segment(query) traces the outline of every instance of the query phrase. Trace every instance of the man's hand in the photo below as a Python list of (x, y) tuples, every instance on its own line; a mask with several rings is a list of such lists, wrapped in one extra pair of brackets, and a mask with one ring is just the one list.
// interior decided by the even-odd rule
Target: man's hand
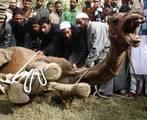
[(44, 55), (43, 51), (38, 51), (39, 56), (40, 55)]
[(93, 67), (94, 66), (94, 62), (90, 63), (86, 63), (85, 67)]

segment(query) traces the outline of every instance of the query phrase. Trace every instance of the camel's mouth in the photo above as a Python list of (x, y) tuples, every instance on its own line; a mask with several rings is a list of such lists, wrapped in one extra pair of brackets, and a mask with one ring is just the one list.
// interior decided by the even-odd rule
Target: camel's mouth
[(125, 18), (125, 20), (123, 24), (123, 31), (127, 40), (128, 40), (129, 44), (135, 47), (139, 46), (140, 42), (140, 36), (138, 35), (141, 22), (142, 24), (144, 20), (144, 17), (138, 14), (131, 13), (133, 14), (129, 15), (127, 16), (129, 17)]

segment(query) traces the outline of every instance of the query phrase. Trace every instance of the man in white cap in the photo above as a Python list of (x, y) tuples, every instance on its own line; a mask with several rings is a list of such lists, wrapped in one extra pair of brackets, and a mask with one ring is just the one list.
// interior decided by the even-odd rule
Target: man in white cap
[(80, 43), (81, 40), (79, 38), (79, 29), (75, 26), (71, 25), (69, 21), (63, 21), (62, 23), (61, 21), (60, 28), (60, 33), (58, 34), (59, 38), (60, 39), (56, 39), (53, 44), (55, 48), (55, 56), (59, 57), (63, 57), (68, 60), (72, 63), (75, 63), (77, 66), (79, 62), (81, 57), (80, 56), (79, 54), (81, 53), (81, 49), (78, 48), (82, 48), (78, 45), (84, 45)]
[(8, 8), (7, 4), (8, 6), (8, 1), (6, 0), (2, 0), (0, 3), (0, 48), (5, 48), (15, 45), (15, 41), (13, 35), (12, 37), (11, 29), (10, 25), (6, 22), (6, 9)]
[[(87, 31), (87, 38), (88, 50), (89, 52), (87, 57), (85, 61), (85, 66), (87, 67), (91, 67), (95, 64), (98, 63), (103, 60), (106, 56), (109, 50), (110, 41), (108, 39), (108, 25), (106, 23), (98, 22), (91, 22), (87, 14), (82, 12), (83, 13), (78, 13), (76, 16), (76, 22), (78, 27)], [(106, 83), (107, 84), (102, 85), (101, 90), (105, 95), (112, 95), (113, 91), (113, 82), (112, 80)]]

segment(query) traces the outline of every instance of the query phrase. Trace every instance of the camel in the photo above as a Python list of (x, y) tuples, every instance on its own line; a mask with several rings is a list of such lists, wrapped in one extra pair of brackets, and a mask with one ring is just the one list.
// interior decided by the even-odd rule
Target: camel
[[(45, 70), (49, 71), (45, 74), (48, 76), (49, 75), (49, 77), (47, 77), (49, 82), (48, 82), (47, 86), (50, 85), (54, 90), (59, 91), (62, 99), (64, 99), (63, 96), (69, 94), (72, 96), (88, 97), (89, 93), (90, 93), (90, 89), (89, 85), (97, 85), (99, 86), (108, 81), (113, 77), (118, 74), (121, 64), (122, 64), (125, 57), (126, 51), (129, 47), (130, 45), (133, 46), (137, 47), (139, 45), (140, 39), (138, 34), (137, 36), (137, 27), (144, 21), (144, 17), (136, 13), (128, 13), (124, 14), (120, 13), (118, 13), (114, 15), (108, 20), (109, 28), (109, 38), (111, 43), (109, 52), (105, 59), (101, 62), (90, 68), (87, 68), (83, 70), (78, 70), (73, 67), (71, 63), (70, 63), (66, 60), (62, 58), (52, 57), (50, 56), (48, 57), (41, 54), (37, 54), (36, 56), (25, 68), (26, 70), (30, 70), (33, 68), (40, 68), (45, 71)], [(4, 75), (10, 73), (16, 74), (26, 62), (35, 54), (36, 54), (34, 51), (29, 50), (25, 48), (17, 47), (13, 47), (8, 49), (8, 51), (11, 51), (10, 54), (11, 57), (2, 66), (0, 70), (0, 73), (5, 74), (0, 77), (4, 79), (8, 78)], [(19, 83), (16, 83), (8, 85), (7, 91), (8, 99), (13, 103), (26, 103), (29, 101), (29, 97), (30, 93), (25, 93), (22, 89), (22, 84), (24, 84), (24, 79), (21, 81), (20, 79)], [(20, 98), (24, 100), (23, 102), (17, 101), (18, 96), (20, 96), (20, 94), (15, 98), (13, 98), (12, 92), (14, 91), (13, 88), (17, 88), (16, 89), (15, 91), (19, 91), (21, 88), (21, 94), (24, 94), (22, 98)], [(56, 63), (56, 67), (52, 69), (51, 70), (49, 66), (44, 69), (45, 66), (47, 66), (52, 63)], [(56, 76), (58, 72), (61, 74), (57, 76), (59, 77), (52, 77), (48, 74), (52, 73)], [(5, 51), (7, 50), (1, 49), (0, 51)], [(84, 89), (86, 90), (85, 94), (83, 90)], [(39, 83), (35, 83), (35, 85), (38, 84)], [(49, 72), (52, 71), (53, 69), (53, 72)], [(35, 93), (36, 91), (32, 92)], [(41, 88), (44, 89), (46, 88)]]

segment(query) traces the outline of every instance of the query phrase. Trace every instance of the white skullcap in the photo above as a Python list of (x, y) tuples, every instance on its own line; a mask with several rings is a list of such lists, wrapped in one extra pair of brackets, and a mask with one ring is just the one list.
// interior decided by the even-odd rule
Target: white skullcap
[(62, 21), (64, 22), (61, 22), (60, 26), (60, 30), (62, 30), (66, 28), (71, 28), (71, 26), (70, 22), (66, 21)]
[(87, 14), (83, 12), (80, 13), (79, 12), (76, 16), (76, 19), (83, 18), (89, 18)]

